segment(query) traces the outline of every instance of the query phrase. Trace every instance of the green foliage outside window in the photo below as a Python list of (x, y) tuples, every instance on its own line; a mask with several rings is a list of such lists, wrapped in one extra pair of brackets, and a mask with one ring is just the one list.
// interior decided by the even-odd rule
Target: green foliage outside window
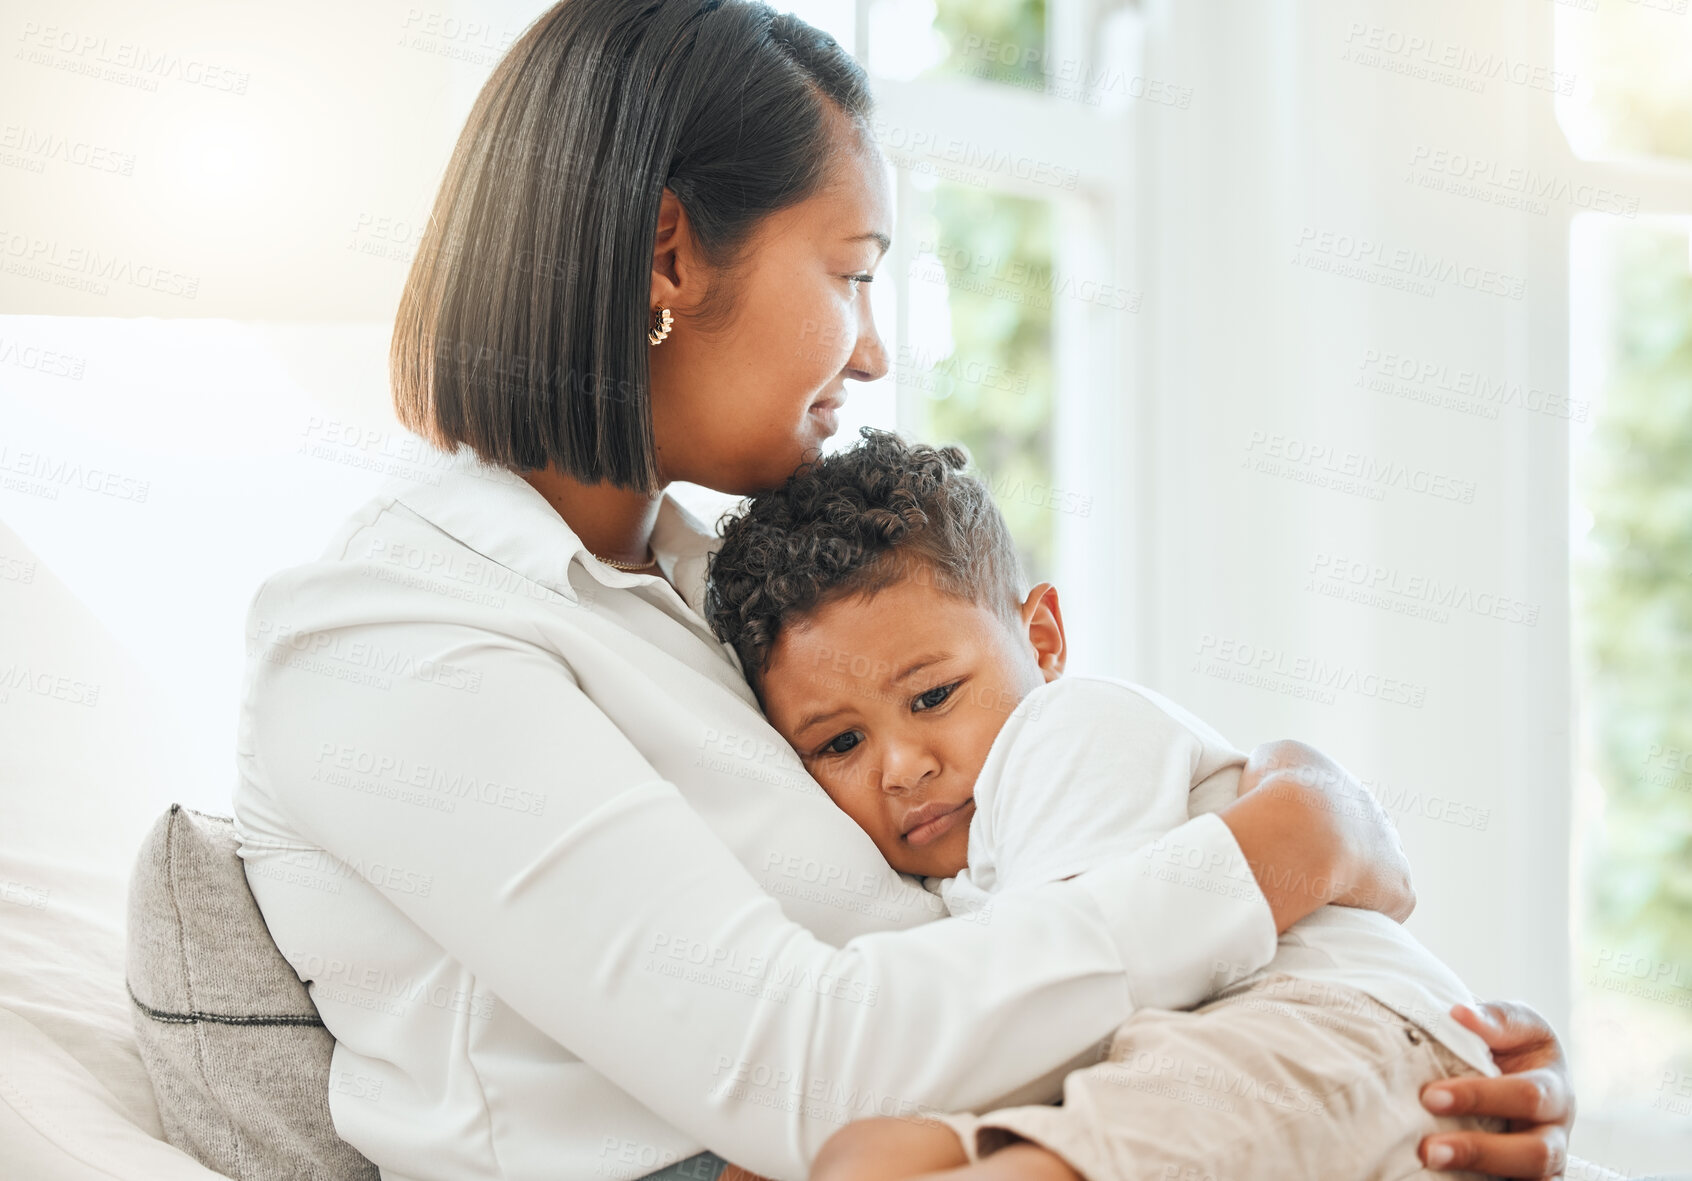
[[(913, 357), (920, 408), (917, 429), (924, 439), (964, 444), (1004, 513), (1032, 578), (1045, 578), (1053, 572), (1053, 511), (1040, 502), (1040, 491), (1052, 481), (1052, 205), (958, 184), (940, 183), (932, 192), (930, 250), (940, 258), (949, 290), (953, 351), (948, 359)], [(938, 0), (934, 27), (946, 35), (952, 49), (935, 73), (965, 73), (993, 81), (1038, 87), (1043, 84), (1046, 12), (1045, 0)]]
[(990, 81), (1037, 87), (1044, 83), (1046, 8), (1045, 0), (937, 0), (934, 27), (948, 37), (951, 47), (948, 57), (936, 69), (942, 72), (960, 72)]
[(1617, 235), (1615, 360), (1577, 486), (1593, 517), (1586, 560), (1576, 568), (1594, 758), (1606, 798), (1604, 837), (1591, 885), (1595, 940), (1692, 971), (1692, 764), (1673, 752), (1692, 752), (1692, 285), (1685, 234), (1638, 229)]
[[(1610, 366), (1589, 441), (1579, 452), (1574, 476), (1576, 497), (1592, 517), (1574, 572), (1577, 655), (1582, 662), (1589, 766), (1603, 787), (1605, 806), (1602, 833), (1576, 835), (1591, 848), (1581, 960), (1587, 985), (1616, 995), (1616, 1004), (1646, 1004), (1651, 1027), (1692, 1033), (1692, 992), (1677, 1000), (1692, 980), (1692, 758), (1679, 753), (1692, 751), (1692, 277), (1684, 228), (1617, 223), (1607, 228), (1610, 323)], [(1588, 93), (1578, 119), (1582, 147), (1606, 154), (1692, 157), (1692, 75), (1684, 66), (1690, 39), (1683, 20), (1640, 6), (1610, 5), (1582, 25), (1574, 48)], [(1617, 963), (1646, 964), (1651, 977), (1640, 981)], [(1690, 1036), (1664, 1051), (1682, 1056), (1692, 1050)]]
[(1052, 285), (1051, 208), (1046, 203), (1003, 196), (949, 183), (934, 189), (935, 252), (943, 263), (949, 294), (954, 352), (920, 380), (920, 436), (931, 441), (961, 443), (969, 450), (976, 471), (990, 486), (1018, 545), (1031, 579), (1051, 576), (1054, 514), (1039, 492), (1052, 482)]

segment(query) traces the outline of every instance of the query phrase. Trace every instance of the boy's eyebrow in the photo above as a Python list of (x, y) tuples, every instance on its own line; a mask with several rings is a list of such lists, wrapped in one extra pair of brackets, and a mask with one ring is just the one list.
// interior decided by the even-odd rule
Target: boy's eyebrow
[[(890, 680), (889, 684), (896, 684), (905, 680), (916, 673), (929, 666), (951, 657), (952, 653), (941, 651), (923, 655), (906, 667)], [(793, 730), (793, 735), (797, 737), (805, 733), (812, 727), (848, 712), (849, 707), (841, 707), (826, 712), (814, 713), (803, 718)]]
[(844, 707), (823, 713), (815, 713), (804, 718), (795, 728), (793, 732), (795, 737), (803, 734), (809, 730), (812, 726), (820, 724), (847, 712)]

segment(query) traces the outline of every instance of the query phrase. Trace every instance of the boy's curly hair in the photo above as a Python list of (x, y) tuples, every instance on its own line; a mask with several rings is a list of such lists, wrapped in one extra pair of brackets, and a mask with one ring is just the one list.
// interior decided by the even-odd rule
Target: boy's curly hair
[(753, 498), (744, 513), (725, 524), (723, 545), (710, 558), (705, 614), (717, 637), (734, 648), (755, 691), (785, 621), (848, 594), (872, 594), (908, 577), (929, 577), (941, 591), (985, 605), (1013, 620), (1025, 592), (1023, 571), (1005, 523), (983, 482), (963, 471), (969, 460), (962, 448), (908, 444), (895, 433), (864, 427), (857, 445), (802, 466), (779, 488)]

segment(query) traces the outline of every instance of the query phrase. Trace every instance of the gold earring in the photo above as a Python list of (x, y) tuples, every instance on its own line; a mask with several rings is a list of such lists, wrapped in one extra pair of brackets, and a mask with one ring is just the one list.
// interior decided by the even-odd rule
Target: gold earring
[(650, 328), (647, 335), (651, 345), (658, 345), (669, 335), (673, 322), (672, 314), (668, 307), (654, 309), (654, 327)]

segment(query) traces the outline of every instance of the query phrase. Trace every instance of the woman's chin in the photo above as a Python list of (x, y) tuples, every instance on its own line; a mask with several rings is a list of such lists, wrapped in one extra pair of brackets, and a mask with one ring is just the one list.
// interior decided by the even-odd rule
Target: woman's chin
[(818, 458), (833, 431), (820, 429), (817, 418), (808, 413), (800, 430), (780, 449), (773, 448), (757, 457), (756, 464), (759, 476), (771, 480), (767, 487), (780, 486), (801, 464)]
[(729, 495), (749, 497), (778, 488), (804, 463), (817, 457), (827, 436), (817, 439), (799, 438), (777, 450), (773, 448), (747, 457), (731, 471), (725, 471), (711, 479), (696, 478), (692, 481)]

